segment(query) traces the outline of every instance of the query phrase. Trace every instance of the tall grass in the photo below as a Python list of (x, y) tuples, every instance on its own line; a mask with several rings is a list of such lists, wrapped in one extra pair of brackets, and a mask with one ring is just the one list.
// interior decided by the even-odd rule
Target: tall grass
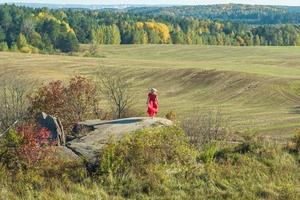
[[(190, 146), (187, 136), (179, 128), (159, 128), (141, 131), (127, 137), (117, 143), (113, 139), (104, 149), (99, 159), (99, 166), (94, 173), (85, 174), (74, 168), (70, 168), (58, 174), (43, 173), (44, 169), (20, 171), (13, 173), (1, 165), (0, 176), (0, 193), (1, 199), (273, 199), (300, 199), (299, 189), (300, 179), (299, 153), (291, 153), (278, 144), (263, 142), (256, 138), (249, 138), (240, 144), (221, 145), (217, 144), (204, 146), (201, 150), (197, 150)], [(51, 162), (48, 166), (51, 168)]]

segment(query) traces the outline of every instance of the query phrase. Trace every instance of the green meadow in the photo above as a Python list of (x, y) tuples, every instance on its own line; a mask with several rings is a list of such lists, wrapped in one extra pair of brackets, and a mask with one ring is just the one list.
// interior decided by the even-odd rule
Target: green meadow
[(146, 107), (145, 103), (148, 88), (155, 87), (159, 90), (160, 111), (159, 116), (163, 116), (170, 111), (175, 111), (180, 119), (198, 112), (205, 112), (219, 110), (233, 131), (245, 132), (249, 131), (273, 137), (285, 138), (291, 136), (300, 125), (300, 47), (233, 47), (178, 45), (140, 45), (100, 46), (97, 53), (97, 57), (84, 57), (90, 47), (82, 45), (79, 54), (74, 56), (62, 55), (51, 55), (29, 54), (0, 52), (0, 69), (2, 73), (13, 73), (28, 79), (46, 81), (67, 79), (73, 75), (78, 73), (93, 77), (101, 67), (109, 68), (116, 73), (120, 73), (133, 83), (133, 94), (136, 98), (136, 109), (145, 113)]

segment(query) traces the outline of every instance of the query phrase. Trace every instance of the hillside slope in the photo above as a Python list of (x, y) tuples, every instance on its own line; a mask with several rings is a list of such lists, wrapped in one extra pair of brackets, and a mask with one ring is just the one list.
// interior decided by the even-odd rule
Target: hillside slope
[(253, 130), (274, 135), (289, 136), (299, 125), (300, 83), (300, 48), (270, 48), (254, 47), (250, 48), (222, 47), (179, 46), (143, 45), (139, 46), (101, 46), (98, 52), (102, 58), (94, 58), (63, 56), (35, 55), (12, 53), (0, 53), (0, 71), (5, 72), (21, 72), (23, 76), (32, 79), (47, 80), (66, 79), (75, 73), (80, 73), (91, 76), (95, 75), (99, 67), (103, 66), (109, 68), (117, 73), (121, 73), (134, 83), (134, 88), (136, 99), (136, 108), (141, 111), (145, 110), (145, 100), (148, 87), (155, 87), (159, 89), (161, 111), (159, 116), (164, 116), (168, 111), (173, 110), (182, 118), (196, 112), (204, 112), (219, 109), (227, 120), (233, 130)]

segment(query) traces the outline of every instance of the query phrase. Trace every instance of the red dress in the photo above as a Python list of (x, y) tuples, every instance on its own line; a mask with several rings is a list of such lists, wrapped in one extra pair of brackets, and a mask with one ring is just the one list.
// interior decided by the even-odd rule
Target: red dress
[(158, 104), (157, 95), (153, 93), (149, 93), (148, 96), (148, 111), (147, 111), (149, 116), (152, 117), (156, 116), (156, 115), (158, 111)]

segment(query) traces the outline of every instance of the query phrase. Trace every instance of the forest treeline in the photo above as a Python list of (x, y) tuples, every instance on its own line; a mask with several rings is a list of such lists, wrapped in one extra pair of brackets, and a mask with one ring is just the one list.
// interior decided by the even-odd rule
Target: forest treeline
[(250, 24), (287, 24), (285, 23), (300, 24), (300, 7), (294, 6), (282, 6), (260, 5), (233, 4), (218, 4), (216, 5), (207, 5), (185, 6), (158, 7), (140, 7), (128, 8), (127, 12), (138, 14), (179, 16), (184, 17), (193, 17), (201, 19), (211, 19), (228, 20), (236, 22), (240, 22)]
[(88, 44), (186, 44), (208, 45), (261, 46), (259, 45), (291, 46), (300, 45), (300, 26), (293, 24), (267, 25), (261, 25), (255, 26), (243, 23), (205, 19), (200, 19), (189, 17), (178, 17), (166, 15), (156, 15), (136, 14), (128, 12), (117, 12), (110, 10), (63, 9), (31, 8), (5, 4), (0, 6), (0, 50), (18, 50), (22, 52), (73, 52), (79, 50), (79, 43)]

